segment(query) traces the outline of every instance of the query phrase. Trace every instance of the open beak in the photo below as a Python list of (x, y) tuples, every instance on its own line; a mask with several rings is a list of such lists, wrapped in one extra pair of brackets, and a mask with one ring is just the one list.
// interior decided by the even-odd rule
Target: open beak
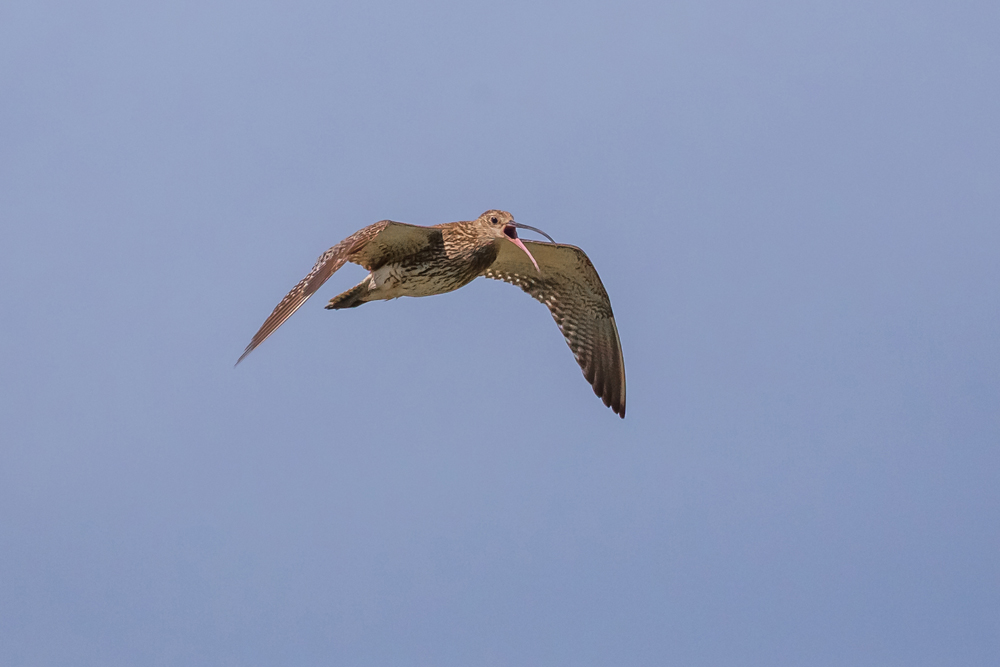
[(541, 230), (527, 225), (511, 221), (509, 224), (516, 228), (529, 229), (527, 230), (533, 231), (547, 238), (550, 242), (555, 243), (554, 239), (547, 234)]
[(526, 253), (538, 273), (540, 273), (540, 269), (536, 261), (522, 241), (517, 237), (516, 227), (524, 227), (535, 231), (539, 231), (529, 227), (515, 223), (509, 223), (504, 227), (503, 232), (508, 239)]

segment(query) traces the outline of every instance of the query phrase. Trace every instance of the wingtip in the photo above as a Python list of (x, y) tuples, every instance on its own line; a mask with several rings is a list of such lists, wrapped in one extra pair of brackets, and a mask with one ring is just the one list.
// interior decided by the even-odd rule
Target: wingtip
[(253, 350), (253, 346), (248, 346), (235, 363), (233, 367), (236, 368), (249, 354)]

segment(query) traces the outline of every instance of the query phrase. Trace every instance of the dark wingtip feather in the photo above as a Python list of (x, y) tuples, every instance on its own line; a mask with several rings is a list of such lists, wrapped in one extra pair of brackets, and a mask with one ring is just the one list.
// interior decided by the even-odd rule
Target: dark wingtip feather
[(504, 244), (495, 262), (483, 273), (486, 277), (505, 281), (514, 284), (548, 307), (593, 391), (607, 407), (624, 419), (625, 409), (625, 373), (620, 342), (609, 298), (591, 261), (582, 250), (574, 246), (524, 241), (533, 254), (543, 275), (539, 277), (523, 253), (516, 251), (511, 244)]

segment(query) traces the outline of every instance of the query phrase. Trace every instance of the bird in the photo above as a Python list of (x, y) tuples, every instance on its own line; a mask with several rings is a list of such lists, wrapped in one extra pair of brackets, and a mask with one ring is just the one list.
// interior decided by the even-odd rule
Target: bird
[[(322, 254), (307, 275), (293, 287), (268, 316), (237, 361), (237, 365), (276, 330), (346, 262), (356, 263), (370, 272), (359, 284), (332, 298), (324, 308), (334, 310), (354, 308), (371, 301), (435, 295), (454, 291), (481, 276), (513, 284), (547, 306), (595, 394), (621, 418), (625, 418), (626, 388), (623, 354), (609, 297), (591, 260), (579, 247), (556, 243), (546, 232), (515, 221), (511, 213), (492, 208), (473, 220), (423, 226), (384, 220), (360, 229)], [(516, 230), (527, 229), (548, 238), (547, 242), (520, 239)]]

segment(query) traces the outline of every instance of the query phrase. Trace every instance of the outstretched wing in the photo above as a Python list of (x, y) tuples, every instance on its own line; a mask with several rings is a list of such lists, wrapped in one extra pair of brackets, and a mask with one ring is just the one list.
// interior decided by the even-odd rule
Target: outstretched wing
[(434, 239), (440, 239), (441, 230), (385, 220), (364, 228), (332, 247), (320, 256), (312, 269), (278, 304), (254, 336), (236, 363), (240, 362), (283, 323), (347, 261), (358, 264), (369, 270), (429, 247)]
[(517, 286), (547, 306), (574, 354), (586, 378), (605, 405), (624, 418), (626, 393), (623, 354), (609, 298), (593, 264), (582, 250), (574, 246), (532, 241), (524, 241), (541, 269), (537, 272), (525, 253), (512, 243), (501, 242), (497, 260), (482, 274), (488, 278), (502, 280)]

